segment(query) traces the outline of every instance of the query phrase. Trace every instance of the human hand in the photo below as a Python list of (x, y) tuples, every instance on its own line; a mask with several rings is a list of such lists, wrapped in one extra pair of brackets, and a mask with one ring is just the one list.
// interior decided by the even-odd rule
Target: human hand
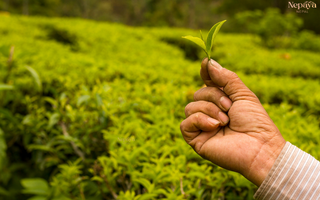
[(186, 119), (181, 123), (180, 128), (184, 138), (189, 145), (202, 157), (226, 169), (238, 172), (258, 186), (260, 186), (280, 153), (286, 142), (278, 129), (270, 118), (267, 113), (254, 93), (250, 91), (235, 73), (224, 68), (219, 64), (212, 60), (205, 59), (202, 61), (200, 74), (205, 83), (208, 87), (203, 88), (197, 91), (194, 95), (195, 102), (188, 104), (185, 109)]

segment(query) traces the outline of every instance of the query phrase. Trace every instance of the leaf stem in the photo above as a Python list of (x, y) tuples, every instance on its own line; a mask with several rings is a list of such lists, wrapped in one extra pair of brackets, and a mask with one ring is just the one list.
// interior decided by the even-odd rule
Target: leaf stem
[(103, 173), (101, 176), (105, 183), (108, 189), (111, 193), (114, 199), (118, 199), (118, 196), (117, 195), (112, 188), (107, 179), (105, 175)]
[(209, 61), (210, 59), (210, 57), (207, 51), (205, 51), (206, 54), (208, 58)]
[[(84, 154), (77, 146), (73, 141), (70, 141), (72, 147), (76, 154), (83, 160), (85, 160), (85, 156)], [(66, 124), (64, 122), (60, 122), (60, 127), (61, 125), (62, 131), (64, 136), (68, 137), (70, 136), (67, 130)]]

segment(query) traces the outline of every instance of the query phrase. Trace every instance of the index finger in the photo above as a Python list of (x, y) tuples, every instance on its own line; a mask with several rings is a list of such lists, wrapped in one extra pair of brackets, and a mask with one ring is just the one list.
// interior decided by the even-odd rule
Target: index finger
[(202, 60), (201, 64), (200, 75), (205, 85), (209, 87), (211, 86), (212, 87), (216, 87), (221, 89), (222, 91), (223, 89), (223, 88), (218, 86), (218, 85), (213, 82), (208, 72), (208, 60), (209, 62), (208, 58), (206, 58)]
[(208, 58), (206, 58), (202, 60), (200, 73), (201, 77), (206, 85), (208, 86), (217, 87), (216, 83), (215, 85), (214, 83), (211, 79), (210, 74), (209, 76), (207, 65), (208, 67)]

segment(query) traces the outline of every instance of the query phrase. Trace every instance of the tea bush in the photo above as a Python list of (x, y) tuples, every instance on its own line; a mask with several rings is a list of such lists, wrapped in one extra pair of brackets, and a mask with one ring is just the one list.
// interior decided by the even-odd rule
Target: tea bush
[[(195, 31), (182, 29), (131, 27), (118, 24), (96, 22), (77, 19), (69, 19), (11, 16), (0, 16), (0, 104), (0, 199), (29, 199), (33, 200), (58, 199), (211, 199), (252, 199), (254, 193), (257, 188), (239, 174), (222, 169), (201, 158), (185, 142), (180, 133), (179, 124), (184, 118), (184, 106), (193, 99), (193, 93), (203, 85), (199, 74), (200, 60), (192, 61), (186, 59), (184, 49), (178, 47), (182, 35), (196, 35)], [(317, 55), (312, 52), (297, 50), (280, 50), (272, 51), (256, 45), (253, 35), (239, 34), (218, 34), (212, 56), (225, 67), (236, 71), (244, 82), (257, 94), (266, 109), (286, 139), (319, 159), (319, 127), (320, 97), (315, 91), (319, 90), (320, 61)], [(53, 32), (66, 38), (74, 43), (63, 43)], [(197, 52), (195, 59), (205, 56), (203, 52)]]
[(318, 36), (311, 31), (305, 30), (300, 32), (297, 38), (294, 38), (293, 45), (292, 43), (293, 48), (299, 49), (312, 50), (310, 51), (320, 52), (320, 40), (319, 36)]
[(304, 30), (300, 32), (299, 31), (303, 24), (303, 20), (299, 16), (292, 13), (281, 14), (280, 10), (276, 8), (269, 8), (265, 11), (258, 10), (252, 11), (247, 11), (241, 12), (236, 14), (234, 20), (234, 26), (240, 26), (241, 31), (255, 34), (260, 37), (254, 41), (258, 44), (270, 48), (284, 48), (304, 50), (320, 52), (320, 38), (315, 34), (312, 31)]
[(271, 48), (278, 47), (285, 47), (289, 44), (286, 45), (287, 37), (291, 37), (296, 35), (299, 29), (303, 24), (303, 20), (298, 17), (293, 13), (289, 13), (282, 15), (280, 9), (276, 8), (269, 8), (264, 12), (260, 10), (250, 11), (246, 11), (236, 14), (235, 18), (239, 25), (245, 27), (250, 32), (257, 34), (261, 39), (261, 43), (266, 46)]

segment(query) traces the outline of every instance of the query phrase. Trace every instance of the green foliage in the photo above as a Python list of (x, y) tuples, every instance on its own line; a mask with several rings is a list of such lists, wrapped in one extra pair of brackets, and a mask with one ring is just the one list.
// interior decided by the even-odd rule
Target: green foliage
[[(202, 38), (201, 38), (190, 36), (184, 36), (183, 38), (187, 39), (193, 42), (199, 46), (206, 52), (207, 52), (206, 45), (206, 44)], [(200, 36), (202, 37), (202, 35)]]
[[(257, 187), (236, 173), (227, 171), (201, 158), (185, 142), (180, 133), (179, 124), (184, 118), (184, 106), (193, 99), (193, 93), (204, 84), (199, 75), (199, 59), (195, 62), (185, 59), (183, 50), (178, 42), (182, 42), (181, 34), (195, 35), (194, 31), (182, 29), (156, 28), (134, 28), (117, 24), (101, 23), (77, 19), (52, 19), (33, 17), (10, 16), (0, 18), (0, 37), (4, 38), (0, 43), (0, 82), (5, 90), (0, 90), (0, 159), (1, 163), (0, 184), (0, 198), (5, 200), (10, 199), (87, 199), (92, 200), (117, 199), (251, 199)], [(319, 128), (320, 96), (313, 92), (320, 89), (319, 79), (320, 73), (318, 65), (320, 62), (318, 54), (299, 49), (283, 50), (274, 50), (266, 49), (255, 43), (252, 35), (238, 34), (221, 34), (217, 44), (218, 48), (213, 48), (213, 58), (218, 60), (223, 66), (237, 72), (242, 80), (255, 92), (286, 139), (319, 159)], [(57, 30), (65, 30), (72, 40), (74, 35), (78, 44), (76, 52), (70, 45), (48, 37), (48, 29), (42, 27), (52, 27)], [(206, 53), (202, 52), (197, 57), (204, 57)], [(27, 70), (25, 66), (31, 66), (33, 70)]]
[[(213, 58), (219, 61), (226, 68), (237, 71), (241, 71), (246, 74), (263, 74), (269, 76), (278, 76), (301, 77), (305, 79), (316, 79), (320, 78), (320, 68), (316, 66), (320, 63), (320, 58), (316, 52), (309, 52), (299, 49), (280, 49), (272, 50), (264, 48), (254, 42), (253, 36), (236, 34), (225, 35), (221, 35), (221, 39), (219, 44), (219, 48), (215, 49)], [(232, 39), (236, 40), (231, 42)]]
[(208, 33), (207, 39), (206, 42), (204, 41), (201, 30), (200, 32), (201, 38), (199, 38), (191, 36), (184, 36), (183, 38), (187, 39), (193, 42), (199, 46), (204, 50), (207, 55), (208, 59), (212, 58), (211, 57), (211, 53), (213, 46), (213, 42), (215, 38), (221, 27), (226, 20), (219, 22), (212, 26), (212, 27)]
[(289, 45), (288, 38), (296, 35), (298, 30), (303, 24), (302, 20), (292, 13), (287, 13), (289, 14), (282, 15), (279, 9), (273, 8), (269, 8), (264, 12), (260, 10), (250, 11), (246, 11), (238, 13), (235, 18), (238, 22), (240, 26), (243, 26), (247, 28), (249, 32), (251, 32), (260, 36), (262, 44), (268, 47), (274, 48), (275, 47), (286, 47)]
[(39, 91), (42, 91), (42, 84), (40, 78), (38, 74), (32, 67), (28, 66), (26, 66), (26, 68), (30, 73), (34, 79), (36, 84)]
[(14, 89), (14, 86), (6, 84), (0, 84), (0, 90), (10, 90)]
[(52, 40), (54, 40), (62, 44), (70, 46), (72, 50), (77, 51), (79, 47), (78, 46), (77, 36), (74, 34), (70, 33), (70, 31), (52, 26), (50, 25), (46, 25), (45, 27), (44, 25), (44, 30), (48, 31), (47, 32), (47, 39)]
[(210, 30), (207, 37), (206, 48), (206, 50), (208, 54), (208, 58), (210, 59), (210, 54), (213, 47), (213, 42), (215, 38), (221, 27), (226, 20), (219, 22), (214, 25)]
[(311, 31), (304, 30), (298, 34), (298, 36), (293, 39), (293, 48), (298, 49), (310, 50), (311, 51), (320, 52), (320, 37), (315, 34)]
[[(85, 199), (84, 194), (84, 189), (86, 185), (85, 181), (86, 177), (85, 176), (81, 176), (82, 171), (81, 168), (83, 168), (79, 165), (80, 159), (74, 162), (75, 163), (70, 162), (67, 164), (63, 164), (59, 165), (60, 173), (54, 176), (50, 184), (52, 187), (53, 193), (53, 197), (58, 199), (62, 198), (69, 199), (73, 199), (76, 197), (80, 197), (76, 199)], [(89, 197), (89, 195), (86, 196)]]
[(235, 18), (239, 25), (246, 28), (248, 32), (258, 35), (260, 38), (260, 42), (265, 46), (271, 48), (287, 48), (305, 50), (320, 52), (320, 38), (315, 34), (311, 31), (305, 30), (298, 32), (301, 27), (303, 23), (302, 19), (292, 13), (281, 14), (279, 9), (268, 9), (264, 12), (260, 10), (242, 12), (237, 14)]
[(5, 139), (4, 134), (1, 128), (0, 129), (0, 169), (1, 171), (4, 165), (5, 165), (6, 159), (6, 151), (7, 147)]
[(45, 180), (38, 178), (32, 178), (30, 179), (24, 179), (21, 181), (21, 185), (25, 188), (22, 192), (28, 194), (32, 194), (39, 195), (39, 197), (43, 196), (44, 197), (49, 195), (49, 188), (48, 184)]

